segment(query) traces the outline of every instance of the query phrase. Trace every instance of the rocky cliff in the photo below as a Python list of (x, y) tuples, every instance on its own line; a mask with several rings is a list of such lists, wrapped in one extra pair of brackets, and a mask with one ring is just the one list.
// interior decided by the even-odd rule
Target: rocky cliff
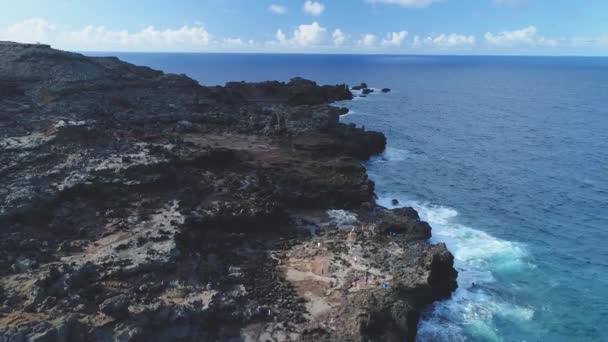
[(331, 102), (353, 98), (346, 85), (322, 86), (297, 77), (289, 82), (229, 83), (222, 87), (205, 87), (183, 75), (172, 75), (122, 62), (115, 58), (93, 58), (52, 49), (48, 46), (0, 42), (0, 341), (244, 341), (414, 341), (420, 310), (436, 300), (448, 297), (456, 286), (453, 258), (445, 246), (427, 243), (432, 230), (411, 208), (388, 210), (374, 204), (374, 187), (360, 162), (384, 150), (384, 135), (339, 123), (341, 109), (330, 106)]

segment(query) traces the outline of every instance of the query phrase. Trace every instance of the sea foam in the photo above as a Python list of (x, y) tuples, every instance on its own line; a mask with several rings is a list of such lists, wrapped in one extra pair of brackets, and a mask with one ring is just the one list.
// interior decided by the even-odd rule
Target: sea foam
[(523, 245), (497, 238), (487, 233), (459, 223), (457, 219), (459, 214), (456, 209), (417, 201), (413, 201), (403, 196), (384, 196), (378, 199), (378, 204), (393, 209), (392, 199), (397, 199), (400, 206), (410, 206), (417, 210), (422, 220), (429, 222), (433, 229), (433, 235), (431, 242), (444, 242), (455, 256), (455, 267), (459, 272), (458, 281), (459, 287), (449, 300), (437, 303), (424, 316), (419, 326), (419, 341), (465, 341), (465, 336), (475, 336), (481, 340), (500, 341), (493, 323), (497, 319), (516, 321), (529, 321), (534, 317), (534, 311), (530, 308), (515, 304), (496, 296), (490, 289), (492, 283), (496, 282), (495, 273), (515, 272), (531, 266), (526, 249)]
[(410, 156), (410, 152), (408, 150), (391, 147), (387, 147), (383, 153), (375, 157), (369, 162), (374, 163), (397, 162), (404, 161)]

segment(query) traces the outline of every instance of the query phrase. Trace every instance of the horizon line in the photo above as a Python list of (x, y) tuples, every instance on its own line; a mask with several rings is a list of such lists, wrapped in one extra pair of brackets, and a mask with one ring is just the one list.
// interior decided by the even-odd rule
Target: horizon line
[(608, 58), (608, 55), (600, 55), (566, 54), (562, 55), (540, 54), (459, 54), (455, 53), (447, 54), (419, 53), (383, 53), (361, 52), (356, 53), (352, 52), (306, 52), (250, 51), (169, 51), (130, 51), (118, 50), (114, 51), (92, 50), (62, 50), (76, 53), (85, 54), (89, 53), (100, 54), (112, 53), (119, 54), (190, 54), (231, 54), (254, 55), (309, 55), (348, 56), (392, 56), (415, 57), (539, 57), (562, 58)]
[(338, 56), (342, 55), (347, 56), (381, 56), (426, 57), (539, 57), (562, 58), (608, 58), (608, 55), (578, 54), (530, 54), (522, 53), (504, 54), (482, 53), (410, 53), (388, 52), (353, 52), (295, 51), (139, 51), (117, 50), (89, 50), (67, 49), (53, 47), (51, 44), (39, 42), (33, 43), (18, 42), (9, 40), (0, 40), (0, 43), (27, 44), (32, 45), (43, 45), (48, 46), (52, 49), (82, 54), (92, 53), (93, 54), (126, 54), (130, 53), (139, 54), (234, 54), (257, 55), (326, 55), (330, 56), (334, 55)]

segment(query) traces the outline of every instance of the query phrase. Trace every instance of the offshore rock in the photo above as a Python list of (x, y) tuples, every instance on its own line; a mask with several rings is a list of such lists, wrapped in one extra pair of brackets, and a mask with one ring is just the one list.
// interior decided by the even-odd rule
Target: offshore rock
[(368, 85), (364, 82), (359, 85), (355, 86), (352, 87), (352, 90), (356, 90), (359, 91), (365, 89), (369, 88), (368, 87)]

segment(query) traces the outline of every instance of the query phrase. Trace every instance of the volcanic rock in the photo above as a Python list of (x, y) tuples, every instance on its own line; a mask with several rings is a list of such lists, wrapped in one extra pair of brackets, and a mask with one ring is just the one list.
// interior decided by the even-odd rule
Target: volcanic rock
[(105, 314), (111, 316), (115, 317), (119, 317), (124, 316), (128, 314), (128, 309), (129, 303), (128, 299), (126, 295), (119, 295), (114, 297), (113, 297), (106, 300), (99, 305), (99, 310)]
[(27, 340), (47, 341), (168, 340), (218, 341), (233, 340), (331, 341), (414, 340), (420, 312), (433, 301), (447, 298), (456, 287), (453, 257), (444, 245), (429, 244), (431, 229), (411, 208), (388, 210), (375, 204), (374, 185), (360, 162), (385, 150), (386, 136), (338, 121), (345, 110), (331, 106), (332, 102), (353, 99), (347, 85), (322, 85), (297, 77), (288, 82), (228, 83), (222, 87), (204, 87), (186, 76), (170, 74), (125, 63), (114, 57), (92, 57), (56, 50), (47, 45), (0, 42), (0, 284), (0, 341)]
[(362, 93), (363, 95), (367, 95), (374, 92), (374, 90), (373, 89), (365, 88), (363, 90), (362, 88)]
[(352, 87), (352, 90), (356, 90), (359, 91), (365, 89), (369, 88), (368, 87), (368, 85), (364, 82), (359, 85), (355, 86)]

